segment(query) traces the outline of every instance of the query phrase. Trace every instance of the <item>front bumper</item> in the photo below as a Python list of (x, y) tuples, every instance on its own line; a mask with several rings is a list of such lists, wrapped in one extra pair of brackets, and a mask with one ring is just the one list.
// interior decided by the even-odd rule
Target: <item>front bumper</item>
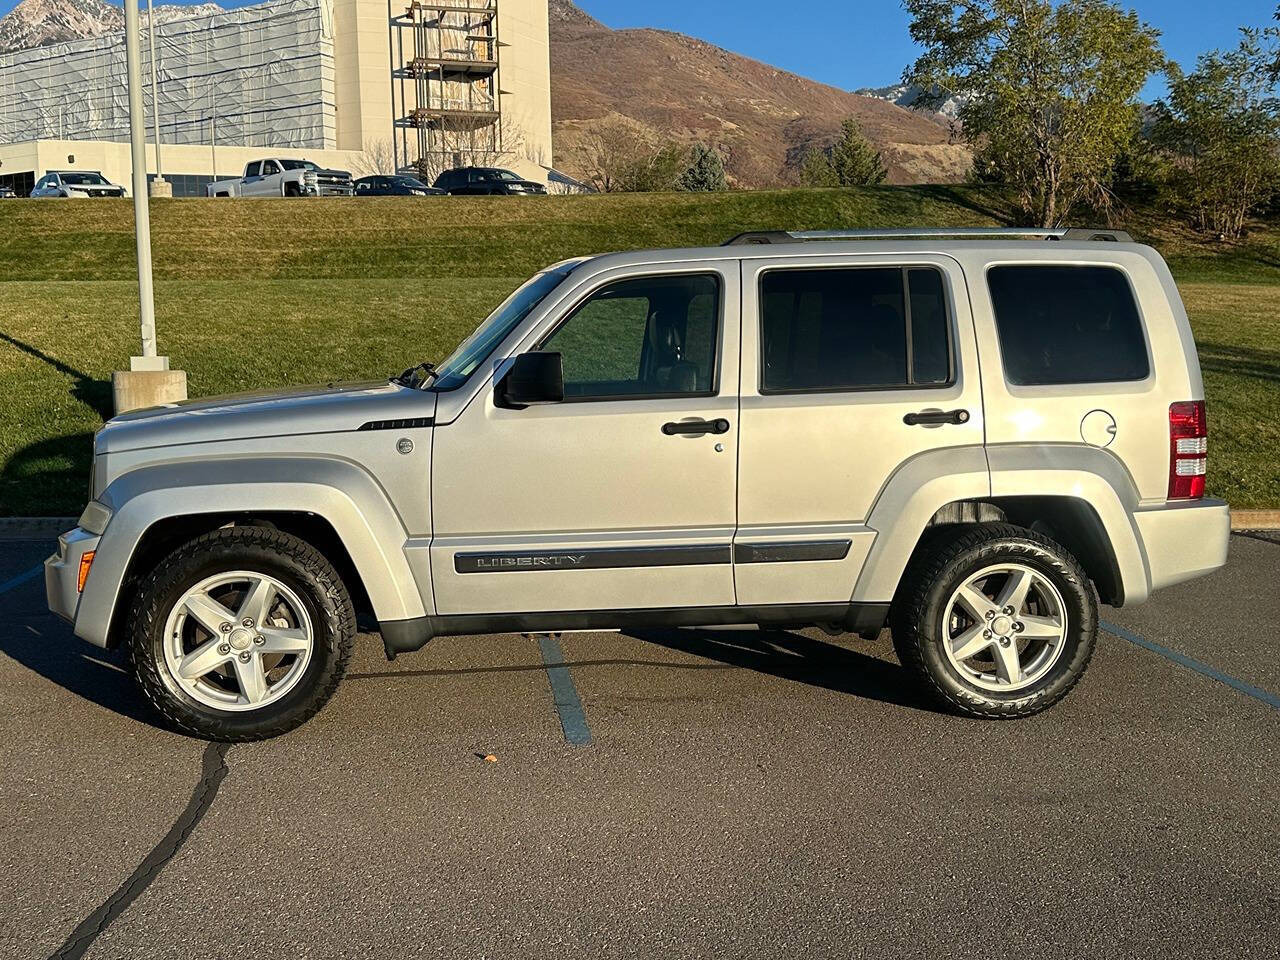
[(1226, 564), (1230, 536), (1230, 513), (1227, 503), (1218, 500), (1205, 499), (1195, 501), (1173, 502), (1151, 509), (1136, 511), (1134, 515), (1146, 558), (1150, 590), (1155, 590), (1216, 571)]
[(70, 622), (74, 623), (80, 599), (80, 592), (78, 588), (78, 576), (81, 559), (85, 553), (96, 549), (101, 536), (77, 527), (59, 537), (57, 552), (46, 560), (44, 566), (47, 603), (50, 611)]

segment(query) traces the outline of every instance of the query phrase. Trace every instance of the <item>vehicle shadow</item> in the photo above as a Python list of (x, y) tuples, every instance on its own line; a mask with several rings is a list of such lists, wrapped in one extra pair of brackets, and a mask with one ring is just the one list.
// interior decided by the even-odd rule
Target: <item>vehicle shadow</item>
[(92, 462), (93, 434), (87, 431), (39, 441), (18, 449), (0, 464), (0, 515), (30, 516), (71, 515), (78, 511), (87, 498), (90, 471)]
[(161, 729), (168, 729), (160, 715), (152, 710), (139, 692), (129, 672), (122, 653), (94, 648), (70, 634), (70, 627), (50, 615), (10, 619), (0, 626), (0, 653), (26, 668), (81, 698), (129, 719)]
[(844, 694), (932, 713), (943, 713), (941, 709), (920, 690), (917, 682), (901, 665), (796, 632), (778, 630), (740, 631), (656, 630), (652, 631), (627, 631), (628, 636), (672, 650)]

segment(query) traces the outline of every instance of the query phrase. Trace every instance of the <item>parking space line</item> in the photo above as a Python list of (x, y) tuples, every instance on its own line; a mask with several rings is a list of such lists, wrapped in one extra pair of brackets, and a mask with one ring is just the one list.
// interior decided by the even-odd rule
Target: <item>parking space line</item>
[(540, 651), (546, 668), (554, 702), (566, 741), (574, 745), (585, 745), (591, 743), (591, 737), (581, 703), (557, 637), (553, 634), (539, 634), (538, 639)]
[(43, 563), (26, 571), (0, 584), (0, 595), (33, 579), (41, 574), (43, 570)]
[(1155, 643), (1116, 625), (1101, 620), (1102, 628), (1113, 635), (1159, 655), (1171, 661), (1224, 684), (1275, 709), (1280, 710), (1280, 697), (1226, 674), (1207, 664)]

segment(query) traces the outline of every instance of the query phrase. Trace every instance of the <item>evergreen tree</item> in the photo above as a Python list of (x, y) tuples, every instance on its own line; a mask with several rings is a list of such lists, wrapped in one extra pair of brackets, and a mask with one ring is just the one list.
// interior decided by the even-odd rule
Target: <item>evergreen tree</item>
[(727, 184), (723, 160), (719, 152), (713, 148), (699, 144), (693, 147), (689, 165), (676, 180), (676, 188), (681, 191), (690, 192), (719, 192), (727, 189)]
[(870, 186), (883, 183), (887, 175), (881, 155), (865, 137), (856, 119), (848, 118), (843, 122), (840, 136), (834, 145), (827, 150), (812, 149), (805, 157), (801, 169), (801, 180), (808, 186), (829, 187)]

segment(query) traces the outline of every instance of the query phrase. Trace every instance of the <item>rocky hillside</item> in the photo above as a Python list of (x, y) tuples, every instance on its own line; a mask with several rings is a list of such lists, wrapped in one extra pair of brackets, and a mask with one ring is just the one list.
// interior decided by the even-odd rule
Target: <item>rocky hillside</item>
[(891, 183), (956, 182), (967, 174), (972, 156), (965, 146), (952, 143), (945, 117), (906, 109), (888, 100), (856, 95), (776, 68), (681, 34), (651, 29), (610, 30), (567, 0), (549, 0), (552, 78), (552, 104), (557, 163), (575, 174), (574, 146), (584, 130), (611, 117), (622, 116), (641, 125), (657, 137), (712, 143), (724, 153), (730, 178), (741, 187), (765, 187), (794, 182), (799, 161), (810, 145), (830, 143), (845, 117), (857, 117), (865, 133), (883, 152)]
[[(24, 0), (0, 20), (0, 53), (9, 51), (98, 36), (124, 29), (124, 8), (98, 0)], [(221, 8), (212, 2), (198, 5), (155, 5), (156, 23), (165, 23), (182, 18), (218, 12)]]

